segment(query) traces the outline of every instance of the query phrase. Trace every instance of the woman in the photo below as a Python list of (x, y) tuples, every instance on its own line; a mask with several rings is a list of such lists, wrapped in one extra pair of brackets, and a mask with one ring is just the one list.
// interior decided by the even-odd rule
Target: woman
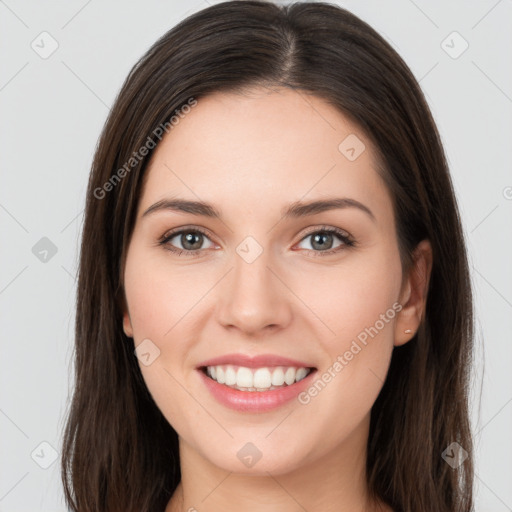
[(419, 86), (401, 58), (371, 27), (342, 8), (322, 3), (304, 3), (281, 7), (267, 2), (235, 1), (213, 5), (187, 18), (161, 38), (134, 67), (115, 102), (100, 139), (90, 177), (81, 251), (76, 326), (76, 387), (64, 438), (62, 469), (67, 503), (75, 511), (293, 510), (382, 511), (471, 511), (473, 476), (467, 394), (473, 335), (472, 298), (466, 253), (457, 204), (438, 132)]

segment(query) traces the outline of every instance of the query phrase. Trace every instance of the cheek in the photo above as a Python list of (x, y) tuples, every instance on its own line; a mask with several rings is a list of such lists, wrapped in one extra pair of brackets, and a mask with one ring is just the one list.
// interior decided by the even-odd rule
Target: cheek
[(134, 348), (147, 339), (151, 340), (150, 351), (152, 361), (147, 365), (139, 361), (139, 368), (148, 389), (158, 407), (176, 431), (185, 432), (193, 428), (195, 420), (201, 417), (202, 412), (198, 403), (191, 399), (186, 390), (186, 381), (184, 370), (188, 363), (188, 357), (193, 338), (194, 323), (193, 314), (189, 314), (207, 290), (208, 280), (200, 277), (199, 272), (193, 272), (191, 266), (176, 270), (168, 262), (165, 254), (155, 254), (143, 247), (133, 244), (127, 256), (124, 285), (133, 333)]
[(397, 300), (400, 286), (401, 270), (398, 254), (375, 251), (374, 255), (357, 258), (327, 275), (317, 277), (311, 304), (311, 309), (319, 313), (323, 322), (332, 332), (322, 337), (322, 347), (328, 358), (311, 387), (305, 391), (300, 402), (310, 409), (310, 417), (322, 418), (321, 424), (341, 421), (348, 430), (356, 426), (370, 410), (384, 383), (393, 349), (395, 320), (401, 307)]
[[(172, 268), (164, 254), (158, 254), (136, 245), (130, 249), (127, 257), (125, 275), (125, 287), (127, 303), (132, 327), (134, 348), (145, 342), (141, 347), (148, 347), (151, 354), (151, 364), (147, 365), (139, 357), (139, 367), (148, 388), (159, 407), (169, 420), (177, 415), (178, 405), (182, 408), (188, 401), (186, 395), (180, 400), (182, 390), (179, 383), (183, 383), (184, 368), (189, 364), (189, 355), (194, 336), (194, 308), (206, 290), (202, 291), (207, 285), (197, 272), (192, 273), (192, 266), (185, 267), (184, 272)], [(171, 395), (176, 397), (171, 401), (167, 398)]]
[(135, 342), (144, 338), (148, 338), (163, 342), (171, 338), (177, 326), (181, 329), (188, 313), (193, 310), (211, 285), (203, 272), (194, 271), (192, 265), (175, 268), (167, 259), (163, 249), (155, 255), (143, 248), (133, 247), (132, 251), (128, 253), (125, 275), (125, 287), (128, 306), (133, 329)]
[(319, 331), (328, 348), (327, 352), (333, 357), (348, 349), (351, 340), (359, 336), (364, 341), (365, 334), (369, 336), (368, 330), (376, 325), (380, 340), (392, 337), (392, 329), (397, 312), (393, 307), (399, 295), (401, 280), (401, 266), (398, 252), (392, 247), (385, 251), (382, 245), (376, 246), (370, 250), (364, 250), (350, 254), (336, 266), (294, 269), (287, 277), (297, 295), (304, 299), (304, 303), (318, 318)]

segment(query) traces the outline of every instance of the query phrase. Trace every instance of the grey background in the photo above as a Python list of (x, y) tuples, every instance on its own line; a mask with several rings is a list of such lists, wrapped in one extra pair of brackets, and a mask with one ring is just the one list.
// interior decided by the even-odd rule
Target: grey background
[[(66, 408), (73, 385), (72, 354), (76, 265), (87, 178), (96, 141), (116, 93), (133, 64), (154, 41), (184, 17), (207, 6), (210, 0), (193, 2), (161, 1), (0, 1), (0, 58), (1, 154), (0, 219), (2, 238), (0, 257), (1, 358), (0, 415), (0, 511), (65, 511), (61, 490), (58, 458)], [(476, 498), (478, 511), (512, 511), (512, 345), (511, 341), (512, 313), (512, 183), (510, 142), (512, 138), (512, 0), (488, 1), (365, 0), (338, 2), (374, 26), (406, 60), (425, 92), (443, 138), (461, 210), (470, 256), (477, 317), (476, 369), (473, 390), (473, 417), (477, 459)], [(54, 41), (59, 45), (55, 52), (47, 57)]]

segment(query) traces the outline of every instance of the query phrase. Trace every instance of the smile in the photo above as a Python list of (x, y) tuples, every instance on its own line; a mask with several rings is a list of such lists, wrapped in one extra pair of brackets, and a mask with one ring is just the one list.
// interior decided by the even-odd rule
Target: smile
[(237, 412), (262, 413), (276, 409), (296, 399), (298, 395), (312, 383), (313, 375), (317, 372), (317, 368), (306, 362), (271, 354), (252, 355), (238, 354), (229, 354), (201, 362), (196, 368), (198, 375), (211, 396), (220, 404)]
[(270, 367), (250, 368), (242, 366), (226, 365), (215, 365), (204, 368), (205, 373), (213, 380), (228, 387), (241, 391), (250, 392), (264, 392), (289, 386), (304, 379), (312, 370), (312, 368), (298, 367)]

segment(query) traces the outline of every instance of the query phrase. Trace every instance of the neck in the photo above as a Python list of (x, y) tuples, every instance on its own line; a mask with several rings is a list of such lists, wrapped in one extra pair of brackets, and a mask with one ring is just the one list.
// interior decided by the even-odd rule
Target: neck
[(214, 465), (180, 437), (180, 454), (182, 479), (167, 507), (165, 512), (185, 512), (202, 510), (227, 512), (243, 510), (249, 512), (265, 510), (284, 512), (295, 512), (302, 509), (311, 512), (321, 511), (352, 512), (390, 511), (387, 507), (369, 503), (365, 476), (366, 454), (366, 444), (368, 437), (368, 420), (365, 425), (361, 425), (336, 449), (319, 458), (311, 457), (312, 461), (301, 464), (295, 469), (283, 474), (272, 474), (271, 470), (256, 475), (240, 474), (224, 470)]

